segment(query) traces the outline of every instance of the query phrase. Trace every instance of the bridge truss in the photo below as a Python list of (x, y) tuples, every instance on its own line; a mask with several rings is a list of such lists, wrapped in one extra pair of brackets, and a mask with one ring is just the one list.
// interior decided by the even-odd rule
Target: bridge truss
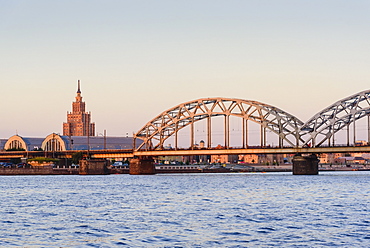
[(326, 142), (330, 146), (335, 146), (335, 134), (341, 130), (347, 130), (347, 146), (350, 146), (350, 127), (352, 127), (353, 143), (355, 145), (356, 137), (356, 121), (365, 117), (367, 117), (367, 122), (368, 142), (370, 137), (370, 89), (350, 96), (338, 101), (316, 114), (301, 127), (300, 134), (301, 139), (304, 140), (303, 146), (310, 145), (313, 147), (318, 147)]
[(266, 131), (269, 131), (277, 135), (279, 140), (279, 147), (286, 145), (293, 147), (318, 147), (326, 143), (330, 146), (335, 146), (335, 135), (342, 130), (346, 130), (347, 136), (347, 146), (350, 146), (350, 131), (352, 127), (353, 146), (356, 141), (356, 122), (361, 119), (367, 117), (367, 124), (368, 142), (370, 142), (370, 89), (350, 96), (336, 102), (318, 113), (304, 123), (296, 117), (276, 107), (270, 105), (255, 101), (227, 98), (204, 98), (180, 104), (160, 114), (149, 122), (134, 135), (134, 139), (139, 138), (144, 141), (137, 150), (147, 149), (154, 150), (163, 149), (165, 141), (170, 137), (174, 137), (176, 150), (178, 147), (178, 132), (186, 127), (190, 126), (190, 140), (191, 148), (194, 149), (194, 123), (199, 121), (206, 120), (207, 124), (207, 148), (211, 148), (212, 140), (212, 117), (224, 116), (224, 148), (230, 147), (230, 117), (233, 116), (240, 118), (242, 125), (242, 133), (241, 138), (242, 148), (248, 148), (248, 122), (253, 122), (260, 125), (260, 142), (262, 147), (266, 146)]
[(279, 147), (283, 146), (284, 142), (290, 146), (298, 146), (300, 142), (299, 132), (300, 128), (304, 123), (294, 116), (276, 107), (256, 101), (226, 98), (204, 98), (178, 105), (160, 114), (149, 122), (135, 134), (135, 139), (140, 137), (144, 142), (136, 149), (163, 149), (165, 141), (174, 135), (175, 143), (175, 149), (178, 149), (178, 132), (185, 127), (190, 126), (190, 140), (191, 148), (194, 148), (194, 123), (205, 119), (207, 123), (207, 146), (211, 149), (212, 139), (212, 117), (224, 116), (224, 139), (226, 149), (230, 144), (230, 116), (240, 117), (242, 125), (242, 148), (248, 147), (248, 122), (250, 121), (260, 125), (260, 136), (261, 146), (266, 146), (266, 130), (270, 131), (276, 134), (279, 140)]

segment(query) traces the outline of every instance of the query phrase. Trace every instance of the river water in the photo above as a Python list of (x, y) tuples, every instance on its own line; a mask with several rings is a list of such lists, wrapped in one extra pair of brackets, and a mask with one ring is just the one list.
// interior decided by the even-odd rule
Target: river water
[(119, 175), (93, 176), (0, 176), (0, 247), (16, 246), (21, 247), (272, 247), (370, 247), (370, 201), (369, 172), (322, 172), (317, 176), (294, 176), (290, 173), (183, 174), (167, 174), (147, 176)]

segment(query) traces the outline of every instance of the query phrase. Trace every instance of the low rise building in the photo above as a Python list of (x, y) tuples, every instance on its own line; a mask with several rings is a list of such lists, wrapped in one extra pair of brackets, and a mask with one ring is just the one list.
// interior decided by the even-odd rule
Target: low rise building
[(343, 157), (339, 158), (339, 160), (341, 164), (352, 165), (362, 165), (367, 164), (367, 160), (365, 158), (361, 157)]
[(243, 163), (254, 164), (258, 163), (258, 158), (259, 158), (257, 154), (246, 154), (244, 155), (239, 155), (239, 162)]
[(322, 164), (327, 164), (328, 162), (328, 155), (327, 153), (323, 153), (318, 155), (319, 163)]
[[(17, 135), (15, 135), (6, 140), (2, 138), (0, 145), (0, 149), (9, 151), (14, 150), (37, 151), (37, 150), (50, 151), (82, 150), (99, 150), (132, 149), (134, 146), (134, 139), (131, 137), (115, 137), (91, 136), (93, 137), (85, 136), (64, 136), (54, 133), (53, 133), (44, 138), (24, 137)], [(136, 147), (142, 143), (142, 140), (136, 138)]]
[(27, 137), (23, 137), (18, 135), (14, 135), (7, 140), (4, 145), (4, 150), (20, 150), (31, 151), (40, 150), (42, 143), (44, 139), (42, 138)]
[[(75, 150), (104, 150), (127, 149), (132, 149), (134, 146), (134, 139), (131, 137), (117, 137), (91, 136), (61, 136), (55, 133), (48, 135), (42, 143), (42, 149), (46, 151), (52, 151)], [(142, 143), (142, 140), (136, 138), (136, 147)]]

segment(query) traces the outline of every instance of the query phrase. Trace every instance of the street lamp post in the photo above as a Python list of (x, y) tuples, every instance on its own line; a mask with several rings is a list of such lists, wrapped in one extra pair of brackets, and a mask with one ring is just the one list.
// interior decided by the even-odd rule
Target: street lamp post
[(106, 150), (107, 149), (106, 144), (106, 131), (105, 129), (103, 134), (101, 133), (99, 133), (97, 134), (103, 136), (104, 140), (104, 144), (103, 149)]

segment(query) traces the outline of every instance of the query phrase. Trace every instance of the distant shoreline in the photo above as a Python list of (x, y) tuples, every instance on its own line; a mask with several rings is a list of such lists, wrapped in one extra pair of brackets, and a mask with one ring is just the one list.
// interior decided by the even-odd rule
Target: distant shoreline
[[(229, 165), (228, 167), (210, 168), (182, 169), (156, 169), (156, 174), (168, 174), (173, 173), (177, 174), (196, 173), (242, 173), (265, 172), (292, 172), (292, 166), (280, 166), (276, 165), (272, 166), (261, 165), (249, 166), (235, 168)], [(0, 175), (79, 175), (79, 168), (62, 168), (42, 167), (40, 168), (0, 168)], [(362, 167), (341, 167), (333, 166), (331, 167), (319, 167), (319, 171), (370, 171), (370, 168)], [(113, 174), (129, 174), (129, 168), (109, 168), (106, 174), (108, 175)]]

